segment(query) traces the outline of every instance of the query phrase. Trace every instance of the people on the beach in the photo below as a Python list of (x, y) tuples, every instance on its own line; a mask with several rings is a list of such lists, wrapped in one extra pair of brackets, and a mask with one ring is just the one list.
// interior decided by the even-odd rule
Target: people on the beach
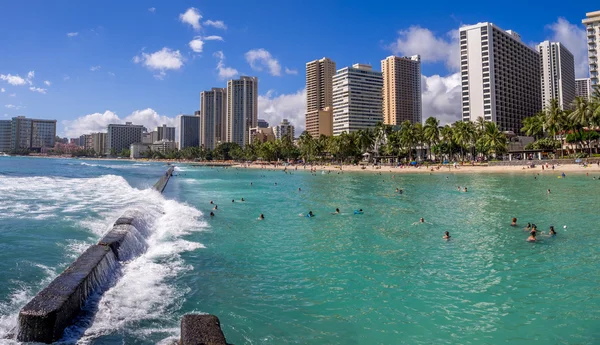
[(517, 219), (518, 218), (514, 217), (513, 216), (511, 226), (517, 226)]
[(449, 240), (451, 236), (450, 235), (448, 231), (445, 231), (443, 238), (444, 239)]

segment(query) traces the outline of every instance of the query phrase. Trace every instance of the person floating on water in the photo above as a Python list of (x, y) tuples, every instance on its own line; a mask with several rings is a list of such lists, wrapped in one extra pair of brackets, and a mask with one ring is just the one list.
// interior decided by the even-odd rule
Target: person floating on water
[(340, 212), (339, 208), (336, 208), (335, 212), (331, 214), (334, 215), (340, 214)]
[(529, 242), (535, 242), (536, 240), (536, 232), (532, 231), (530, 234), (529, 238), (526, 240)]
[(358, 209), (360, 210), (356, 210), (355, 209), (354, 214), (364, 214), (364, 213), (363, 209)]
[(445, 231), (443, 238), (444, 239), (449, 240), (451, 236), (450, 235), (448, 231)]
[(517, 219), (518, 218), (514, 217), (513, 216), (511, 226), (517, 226)]

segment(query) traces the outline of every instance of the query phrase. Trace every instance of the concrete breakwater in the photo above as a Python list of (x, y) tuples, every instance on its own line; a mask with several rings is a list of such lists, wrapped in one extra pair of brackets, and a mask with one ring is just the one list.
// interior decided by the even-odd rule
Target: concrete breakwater
[[(146, 239), (149, 234), (149, 226), (143, 214), (135, 210), (127, 210), (114, 224), (110, 231), (96, 244), (91, 246), (54, 280), (21, 309), (18, 318), (17, 340), (25, 342), (34, 342), (51, 343), (60, 339), (63, 335), (65, 329), (70, 326), (94, 293), (102, 293), (108, 289), (116, 277), (122, 262), (133, 259), (146, 251), (147, 247)], [(153, 188), (162, 193), (165, 188), (174, 169), (170, 167)]]

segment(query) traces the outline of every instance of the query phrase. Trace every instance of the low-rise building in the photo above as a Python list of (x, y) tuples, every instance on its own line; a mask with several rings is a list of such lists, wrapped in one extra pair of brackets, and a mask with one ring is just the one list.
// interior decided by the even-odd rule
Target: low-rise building
[(283, 119), (283, 121), (278, 125), (274, 127), (272, 127), (275, 138), (280, 140), (284, 137), (288, 137), (292, 140), (294, 139), (295, 131), (294, 127), (287, 119)]
[(273, 128), (271, 127), (265, 128), (257, 127), (253, 127), (255, 128), (250, 128), (249, 133), (250, 143), (254, 143), (257, 141), (263, 143), (270, 141), (275, 141), (275, 136), (273, 132)]

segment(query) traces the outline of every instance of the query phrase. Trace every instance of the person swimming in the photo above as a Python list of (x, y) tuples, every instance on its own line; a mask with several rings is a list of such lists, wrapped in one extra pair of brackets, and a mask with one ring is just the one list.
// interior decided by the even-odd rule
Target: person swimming
[(468, 192), (467, 187), (464, 187), (464, 192)]
[(307, 215), (305, 216), (307, 217), (311, 218), (309, 217), (314, 217), (315, 216), (312, 211), (309, 211)]
[(210, 204), (213, 204), (213, 201), (211, 199)]
[(243, 198), (241, 198), (241, 202), (244, 202), (246, 200)]
[(527, 240), (528, 242), (532, 242), (536, 241), (536, 232), (532, 231), (530, 234), (530, 235)]
[(551, 194), (551, 190), (549, 189), (547, 189), (547, 194)]
[(363, 209), (358, 209), (360, 210), (356, 210), (355, 209), (354, 214), (364, 214), (364, 213)]
[(232, 199), (232, 203), (236, 202), (234, 201), (236, 200)]
[(333, 215), (340, 214), (340, 212), (339, 208), (336, 208), (335, 212), (331, 214)]
[(532, 224), (531, 234), (532, 233), (537, 233), (537, 226), (534, 224)]
[(302, 191), (301, 188), (298, 188), (298, 191), (301, 192)]
[(425, 222), (424, 218), (420, 218), (419, 223), (425, 223)]
[(215, 215), (211, 210), (210, 215), (212, 217), (216, 216)]
[(513, 217), (512, 220), (511, 226), (517, 226), (517, 218)]
[(443, 238), (444, 239), (449, 240), (451, 236), (450, 235), (448, 231), (445, 231)]
[(550, 226), (550, 228), (549, 235), (551, 236), (555, 236), (556, 234), (555, 229), (554, 231), (554, 226)]
[(396, 193), (399, 193), (400, 192), (399, 188), (396, 188)]
[(218, 209), (218, 205), (215, 204), (214, 208), (213, 209), (213, 210), (217, 210)]
[(261, 213), (259, 217), (258, 216), (258, 220), (264, 220), (265, 218), (263, 214)]
[(531, 231), (531, 223), (529, 223), (528, 222), (527, 227), (524, 228), (525, 231)]

